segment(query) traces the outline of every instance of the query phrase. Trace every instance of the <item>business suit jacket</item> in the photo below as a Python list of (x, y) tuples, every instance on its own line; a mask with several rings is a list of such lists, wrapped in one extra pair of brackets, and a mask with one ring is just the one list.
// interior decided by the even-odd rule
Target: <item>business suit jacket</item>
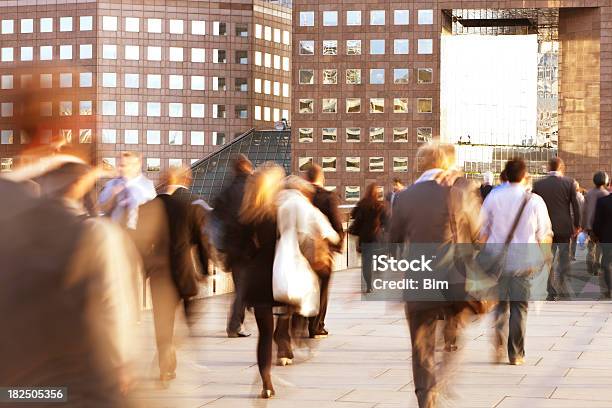
[(612, 243), (612, 195), (608, 195), (598, 199), (596, 205), (594, 218), (592, 228), (593, 233), (599, 242), (604, 243)]
[(574, 180), (569, 177), (550, 175), (534, 183), (533, 192), (541, 196), (545, 201), (552, 224), (555, 241), (568, 241), (576, 228), (580, 227), (580, 207), (578, 202), (574, 185)]
[(326, 216), (332, 227), (336, 231), (340, 237), (339, 243), (330, 247), (330, 249), (336, 252), (341, 252), (342, 248), (342, 241), (344, 237), (341, 215), (339, 211), (339, 200), (337, 194), (327, 190), (320, 186), (315, 185), (315, 192), (312, 199), (313, 205)]
[[(188, 298), (197, 294), (197, 277), (200, 273), (205, 275), (207, 271), (209, 255), (207, 243), (203, 235), (203, 228), (206, 217), (204, 210), (201, 206), (192, 204), (194, 198), (186, 188), (178, 188), (172, 195), (161, 194), (140, 208), (138, 227), (135, 233), (135, 241), (142, 255), (145, 268), (148, 274), (157, 273), (171, 273), (180, 295), (184, 298)], [(195, 250), (199, 267), (194, 262), (191, 250)]]
[(585, 201), (583, 205), (582, 216), (581, 218), (582, 228), (587, 231), (591, 231), (592, 229), (595, 212), (597, 203), (600, 198), (609, 195), (609, 191), (602, 187), (600, 188), (595, 187), (587, 192), (585, 196)]

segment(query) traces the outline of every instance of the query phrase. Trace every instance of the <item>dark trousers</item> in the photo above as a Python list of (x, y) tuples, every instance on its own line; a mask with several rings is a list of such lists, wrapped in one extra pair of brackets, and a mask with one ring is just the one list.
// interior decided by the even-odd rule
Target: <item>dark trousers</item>
[(553, 257), (557, 257), (557, 267), (550, 270), (547, 285), (547, 290), (549, 297), (564, 296), (568, 295), (566, 284), (566, 277), (569, 273), (570, 261), (570, 237), (560, 237), (556, 236), (553, 238), (552, 249), (552, 253)]
[[(525, 337), (528, 308), (528, 301), (530, 290), (530, 283), (528, 278), (512, 276), (502, 276), (498, 286), (499, 300), (495, 310), (495, 328), (496, 346), (500, 348), (507, 344), (508, 356), (511, 360), (525, 356)], [(506, 327), (508, 335), (506, 337)]]
[(259, 336), (257, 346), (257, 362), (264, 389), (272, 389), (271, 375), (272, 357), (272, 351), (274, 327), (274, 318), (272, 308), (272, 306), (256, 306), (254, 309), (255, 318), (259, 333)]
[(153, 311), (153, 315), (160, 373), (174, 373), (177, 365), (175, 348), (173, 342), (173, 336), (175, 316), (176, 310), (180, 300), (179, 294), (169, 269), (157, 269), (149, 272)]
[(595, 241), (593, 236), (591, 232), (589, 232), (590, 238), (587, 245), (587, 253), (586, 258), (587, 270), (590, 274), (595, 275), (599, 275), (599, 271), (601, 266), (602, 253), (600, 244)]
[(226, 330), (228, 334), (237, 333), (241, 330), (245, 317), (246, 306), (245, 299), (245, 293), (247, 286), (244, 282), (246, 270), (242, 265), (232, 267), (232, 277), (235, 289), (235, 296), (231, 308)]
[(318, 315), (309, 318), (308, 328), (309, 330), (309, 334), (312, 335), (316, 334), (324, 329), (325, 325), (324, 321), (325, 319), (327, 309), (329, 292), (329, 286), (331, 275), (331, 267), (330, 270), (325, 271), (321, 274), (319, 274), (320, 292), (320, 302), (319, 311)]
[(600, 287), (601, 293), (603, 297), (610, 297), (612, 288), (611, 281), (612, 283), (612, 271), (610, 263), (612, 262), (612, 244), (608, 243), (600, 244), (602, 255), (601, 261), (602, 271), (602, 275), (600, 278)]
[(420, 408), (435, 408), (438, 395), (436, 373), (435, 351), (436, 343), (436, 325), (440, 315), (448, 315), (445, 311), (438, 308), (419, 310), (410, 310), (407, 305), (405, 311), (409, 326), (412, 348), (412, 366), (416, 397)]
[(367, 260), (362, 255), (362, 275), (366, 291), (371, 291), (372, 289), (372, 264), (371, 259)]

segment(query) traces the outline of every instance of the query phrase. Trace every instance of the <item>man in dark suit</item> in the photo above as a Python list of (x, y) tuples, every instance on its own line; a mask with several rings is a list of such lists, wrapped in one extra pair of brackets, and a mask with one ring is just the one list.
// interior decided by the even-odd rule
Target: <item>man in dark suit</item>
[(389, 211), (390, 216), (392, 212), (393, 205), (398, 194), (406, 188), (401, 179), (394, 177), (392, 184), (392, 191), (388, 192), (385, 196), (385, 202)]
[[(206, 274), (208, 266), (208, 252), (203, 233), (205, 215), (202, 206), (192, 204), (195, 200), (188, 188), (191, 183), (191, 170), (184, 168), (172, 168), (162, 177), (165, 193), (159, 195), (153, 200), (140, 207), (138, 227), (133, 237), (141, 254), (150, 283), (161, 380), (165, 382), (176, 378), (176, 355), (173, 343), (173, 330), (176, 309), (181, 299), (185, 301), (185, 311), (189, 320), (189, 299), (198, 293), (198, 284), (200, 276)], [(191, 252), (195, 249), (200, 266), (196, 266)]]
[[(330, 245), (329, 249), (331, 258), (332, 253), (341, 253), (343, 245), (343, 232), (342, 221), (338, 206), (339, 202), (338, 196), (333, 192), (328, 191), (324, 187), (325, 180), (323, 172), (320, 166), (316, 165), (311, 165), (306, 172), (306, 178), (315, 188), (315, 192), (312, 199), (313, 205), (319, 209), (328, 219), (334, 230), (340, 235), (341, 239), (337, 245)], [(324, 321), (328, 303), (329, 283), (333, 266), (333, 261), (322, 270), (316, 271), (320, 278), (320, 302), (319, 315), (309, 318), (309, 336), (312, 338), (322, 338), (329, 335), (324, 326)]]
[(602, 262), (603, 276), (600, 283), (602, 299), (608, 300), (611, 296), (612, 280), (610, 265), (612, 261), (612, 195), (607, 195), (598, 199), (596, 203), (594, 219), (592, 225), (592, 236), (600, 245), (602, 253)]
[(558, 287), (555, 283), (555, 271), (551, 269), (548, 280), (547, 288), (548, 294), (547, 300), (556, 300), (560, 296), (567, 296), (567, 291), (565, 279), (569, 271), (570, 261), (569, 247), (571, 238), (576, 234), (580, 225), (580, 209), (576, 194), (574, 180), (563, 175), (565, 168), (564, 163), (560, 157), (554, 157), (549, 162), (549, 175), (535, 183), (533, 187), (533, 192), (541, 196), (545, 201), (552, 224), (554, 234), (552, 248), (553, 256), (558, 253)]

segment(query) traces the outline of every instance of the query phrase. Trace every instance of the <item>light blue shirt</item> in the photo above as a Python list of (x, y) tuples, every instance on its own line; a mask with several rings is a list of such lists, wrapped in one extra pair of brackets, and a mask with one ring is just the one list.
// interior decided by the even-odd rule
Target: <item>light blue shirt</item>
[(112, 191), (116, 186), (125, 185), (124, 190), (119, 193), (117, 199), (117, 203), (109, 215), (113, 221), (123, 224), (131, 229), (136, 229), (138, 218), (138, 207), (156, 197), (156, 191), (153, 182), (141, 174), (137, 177), (128, 181), (122, 177), (113, 179), (107, 182), (99, 197), (99, 203), (103, 204), (112, 198)]

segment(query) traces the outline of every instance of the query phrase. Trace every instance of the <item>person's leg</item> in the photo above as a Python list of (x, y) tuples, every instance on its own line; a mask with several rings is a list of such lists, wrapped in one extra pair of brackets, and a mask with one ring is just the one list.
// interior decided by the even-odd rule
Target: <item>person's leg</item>
[(501, 363), (505, 357), (505, 350), (508, 339), (507, 334), (508, 330), (509, 312), (509, 302), (506, 300), (499, 300), (494, 310), (495, 328), (494, 346), (495, 350), (495, 359), (497, 363)]
[(257, 346), (257, 362), (264, 390), (270, 390), (274, 393), (271, 377), (272, 354), (272, 350), (274, 326), (274, 318), (271, 306), (259, 306), (254, 308), (254, 312), (259, 334)]
[(570, 260), (573, 261), (577, 258), (575, 258), (577, 246), (577, 237), (573, 237), (570, 241), (570, 249), (569, 247), (570, 255)]
[(610, 248), (610, 244), (601, 244), (602, 257), (601, 266), (602, 272), (600, 278), (600, 285), (601, 297), (606, 299), (610, 298), (611, 290), (611, 275), (612, 271), (611, 270), (610, 263), (612, 259), (612, 248)]
[(176, 309), (180, 300), (178, 291), (172, 278), (170, 270), (155, 270), (150, 275), (150, 282), (154, 323), (160, 372), (161, 379), (170, 379), (174, 378), (176, 369), (176, 355), (173, 343), (173, 334)]
[(555, 300), (558, 294), (556, 288), (556, 278), (555, 280), (556, 269), (554, 265), (554, 261), (557, 255), (559, 247), (559, 244), (553, 240), (553, 242), (551, 246), (551, 250), (553, 259), (553, 263), (551, 265), (549, 272), (547, 283), (547, 294), (548, 292), (547, 300)]
[(227, 331), (228, 336), (237, 336), (241, 331), (245, 316), (246, 305), (244, 301), (246, 285), (243, 283), (244, 273), (242, 266), (235, 266), (232, 270), (232, 274), (235, 290), (235, 295), (228, 320)]
[(597, 255), (596, 256), (597, 251), (595, 243), (593, 239), (589, 238), (587, 245), (586, 264), (587, 268), (587, 272), (592, 275), (595, 275), (596, 268), (595, 264)]
[(437, 383), (435, 369), (436, 365), (435, 360), (435, 338), (438, 315), (437, 311), (425, 310), (410, 311), (408, 304), (405, 310), (410, 332), (412, 349), (412, 366), (415, 391), (420, 408), (435, 408), (438, 392), (436, 388)]
[(368, 293), (372, 291), (372, 263), (370, 262), (365, 262), (363, 261), (365, 257), (362, 257), (362, 276), (365, 284), (366, 292), (369, 292)]
[(530, 289), (529, 279), (516, 277), (512, 283), (512, 290), (510, 296), (510, 314), (509, 325), (508, 348), (508, 354), (511, 364), (519, 362), (525, 356), (525, 337), (528, 309), (528, 304)]
[(449, 309), (444, 312), (444, 326), (443, 330), (445, 346), (445, 351), (451, 352), (457, 350), (458, 325), (458, 314)]
[(567, 281), (570, 270), (570, 237), (560, 237), (559, 241), (558, 256), (558, 274), (557, 272), (558, 282), (557, 291), (559, 296), (566, 297), (570, 295), (567, 285)]
[(294, 355), (293, 356), (291, 333), (291, 323), (293, 312), (289, 306), (287, 312), (286, 312), (278, 316), (276, 328), (274, 332), (274, 340), (277, 346), (277, 356), (279, 360), (284, 359), (293, 359)]
[(310, 337), (323, 336), (327, 334), (324, 330), (324, 322), (326, 314), (328, 302), (329, 288), (329, 284), (331, 276), (331, 271), (326, 271), (321, 276), (319, 280), (320, 284), (320, 302), (319, 311), (318, 315), (309, 318), (309, 333)]

